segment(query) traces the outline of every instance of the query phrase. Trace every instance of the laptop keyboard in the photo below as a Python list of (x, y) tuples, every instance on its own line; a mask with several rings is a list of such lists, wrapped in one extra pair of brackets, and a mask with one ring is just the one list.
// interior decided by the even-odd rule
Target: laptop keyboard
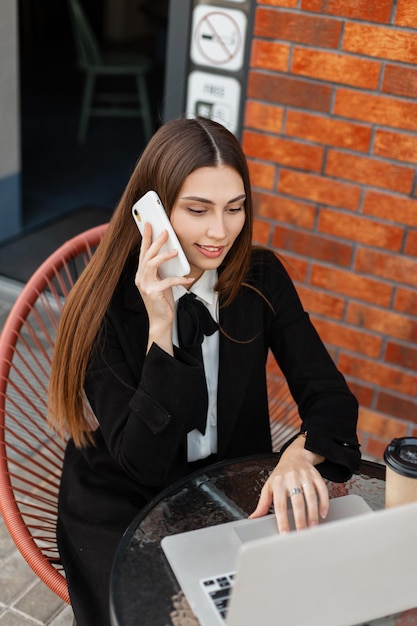
[(200, 581), (203, 588), (208, 597), (209, 597), (215, 608), (224, 621), (226, 618), (227, 610), (235, 577), (235, 573), (233, 572), (210, 578), (204, 579)]

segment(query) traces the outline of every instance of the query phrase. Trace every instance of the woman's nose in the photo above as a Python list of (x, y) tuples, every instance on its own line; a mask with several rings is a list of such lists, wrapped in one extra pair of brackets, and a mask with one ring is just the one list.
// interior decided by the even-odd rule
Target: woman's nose
[(213, 216), (209, 226), (207, 233), (210, 237), (218, 239), (224, 239), (227, 233), (226, 228), (224, 217), (223, 215)]

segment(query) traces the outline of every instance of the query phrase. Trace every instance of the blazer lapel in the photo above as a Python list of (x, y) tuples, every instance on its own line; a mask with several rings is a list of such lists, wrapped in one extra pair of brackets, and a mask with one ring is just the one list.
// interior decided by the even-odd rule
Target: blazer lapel
[(219, 319), (221, 329), (220, 334), (218, 392), (218, 452), (221, 457), (234, 433), (236, 423), (245, 397), (245, 391), (250, 383), (251, 373), (253, 365), (256, 360), (252, 357), (259, 348), (258, 342), (254, 339), (255, 333), (251, 308), (245, 298), (238, 297), (232, 304), (224, 309), (220, 308)]

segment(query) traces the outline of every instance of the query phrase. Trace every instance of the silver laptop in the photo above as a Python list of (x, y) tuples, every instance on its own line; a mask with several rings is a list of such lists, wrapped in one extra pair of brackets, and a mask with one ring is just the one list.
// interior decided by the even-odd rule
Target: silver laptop
[[(410, 556), (403, 537), (417, 555), (417, 509), (403, 511), (399, 508), (381, 512), (373, 512), (363, 498), (357, 495), (348, 495), (330, 500), (329, 514), (318, 527), (279, 536), (275, 516), (271, 515), (253, 520), (241, 520), (166, 537), (162, 541), (162, 548), (194, 612), (203, 626), (252, 626), (257, 623), (267, 626), (282, 624), (294, 626), (353, 626), (367, 620), (417, 605), (417, 574), (414, 570), (414, 558), (410, 559), (408, 566), (403, 565), (413, 579), (412, 594), (406, 584), (398, 591), (398, 562)], [(390, 558), (396, 562), (395, 575), (389, 572)], [(385, 589), (387, 579), (389, 589)]]

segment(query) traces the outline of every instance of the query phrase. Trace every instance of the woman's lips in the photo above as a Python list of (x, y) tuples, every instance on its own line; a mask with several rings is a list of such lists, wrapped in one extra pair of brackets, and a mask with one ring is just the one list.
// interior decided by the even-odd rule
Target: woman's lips
[(205, 246), (197, 244), (196, 245), (196, 246), (201, 253), (208, 258), (216, 258), (220, 257), (223, 253), (225, 246)]

